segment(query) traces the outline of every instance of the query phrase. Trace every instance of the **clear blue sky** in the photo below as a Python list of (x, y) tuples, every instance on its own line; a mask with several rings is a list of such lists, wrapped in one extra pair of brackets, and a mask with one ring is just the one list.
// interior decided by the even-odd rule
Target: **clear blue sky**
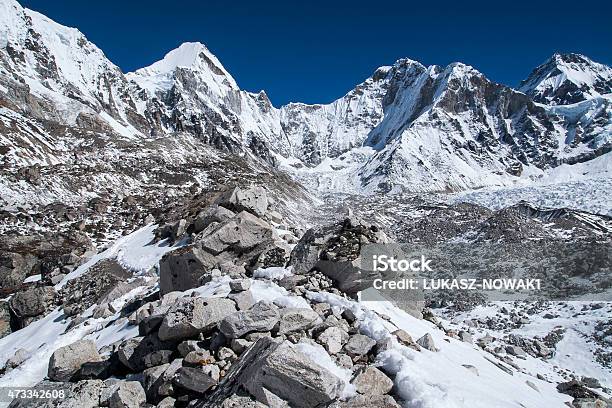
[(94, 1), (72, 0), (20, 0), (22, 5), (40, 12), (65, 25), (77, 27), (104, 51), (111, 60), (125, 71), (133, 70), (161, 59), (166, 52), (186, 41), (199, 41), (205, 43), (236, 79), (241, 88), (253, 91), (266, 90), (275, 106), (291, 101), (314, 103), (329, 102), (341, 96), (370, 75), (379, 66), (390, 65), (399, 58), (408, 57), (429, 65), (459, 61), (472, 65), (494, 81), (514, 86), (534, 68), (555, 52), (579, 52), (608, 65), (612, 64), (612, 1), (568, 1), (514, 0), (509, 2), (440, 0), (436, 1), (307, 1), (208, 1), (184, 0), (164, 1), (116, 0)]

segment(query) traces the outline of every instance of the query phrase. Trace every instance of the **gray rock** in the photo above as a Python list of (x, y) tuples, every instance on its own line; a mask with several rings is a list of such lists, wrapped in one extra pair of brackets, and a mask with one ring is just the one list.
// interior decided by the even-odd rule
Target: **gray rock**
[(280, 334), (286, 334), (301, 330), (307, 330), (313, 327), (317, 322), (320, 319), (318, 314), (313, 310), (305, 308), (286, 308), (281, 310), (278, 332)]
[(58, 349), (53, 353), (49, 361), (48, 372), (49, 379), (56, 381), (69, 381), (73, 375), (77, 372), (84, 363), (91, 362), (100, 361), (101, 358), (94, 342), (90, 340), (80, 340), (76, 342)]
[(258, 186), (254, 186), (247, 189), (236, 187), (224, 193), (218, 198), (217, 203), (222, 206), (238, 212), (242, 211), (246, 211), (255, 215), (261, 218), (265, 213), (269, 203), (266, 190), (263, 188)]
[(32, 256), (26, 256), (16, 253), (2, 251), (0, 254), (0, 288), (12, 291), (20, 287), (25, 279), (32, 271), (36, 263), (36, 257)]
[(303, 285), (308, 282), (308, 280), (307, 276), (301, 275), (288, 275), (290, 276), (283, 277), (278, 283), (278, 285), (288, 290), (291, 290), (298, 286)]
[(505, 347), (506, 352), (511, 355), (524, 357), (528, 354), (521, 348), (522, 347), (510, 345)]
[(25, 327), (29, 322), (28, 318), (35, 317), (44, 313), (51, 307), (55, 294), (54, 288), (50, 286), (31, 288), (14, 294), (9, 301), (9, 306), (13, 316), (16, 321), (19, 328)]
[(362, 356), (368, 354), (372, 348), (376, 345), (376, 341), (367, 336), (360, 334), (357, 334), (350, 336), (348, 342), (344, 346), (344, 351), (351, 356)]
[(176, 400), (177, 399), (171, 398), (173, 397), (168, 396), (158, 403), (156, 407), (159, 408), (174, 408)]
[(186, 246), (170, 252), (164, 255), (160, 261), (160, 293), (163, 295), (173, 291), (183, 291), (200, 286), (206, 283), (210, 280), (209, 272), (216, 268), (218, 260), (215, 256), (195, 246)]
[(220, 360), (227, 360), (231, 362), (235, 361), (237, 358), (237, 356), (233, 350), (227, 347), (221, 347), (217, 352), (217, 358)]
[(335, 326), (333, 326), (328, 328), (321, 332), (317, 338), (318, 340), (325, 348), (330, 354), (336, 354), (342, 350), (343, 340), (343, 336), (346, 335), (343, 330)]
[(231, 342), (231, 348), (235, 353), (240, 354), (254, 343), (245, 339), (232, 339)]
[(190, 366), (201, 366), (213, 363), (215, 359), (208, 350), (202, 349), (198, 349), (200, 350), (195, 350), (190, 352), (184, 357), (183, 364)]
[(242, 292), (234, 293), (229, 293), (228, 298), (232, 299), (236, 304), (238, 310), (246, 310), (251, 308), (255, 304), (255, 300), (251, 291), (247, 290)]
[(194, 221), (194, 233), (198, 233), (202, 231), (208, 227), (212, 223), (221, 223), (226, 221), (235, 216), (235, 213), (226, 208), (219, 206), (213, 205), (200, 212), (196, 217)]
[(218, 407), (225, 399), (237, 393), (240, 388), (245, 389), (261, 403), (271, 406), (277, 406), (284, 403), (292, 407), (302, 408), (318, 406), (325, 406), (339, 396), (343, 386), (343, 381), (299, 351), (288, 340), (280, 343), (268, 338), (261, 338), (247, 350), (231, 368), (218, 387), (201, 407)]
[(477, 340), (477, 343), (479, 346), (484, 348), (487, 345), (494, 341), (494, 338), (488, 334), (485, 335)]
[(185, 367), (181, 367), (174, 376), (172, 381), (177, 386), (196, 393), (202, 394), (218, 383), (211, 376), (199, 368)]
[(243, 336), (248, 333), (256, 331), (260, 332), (271, 330), (279, 322), (280, 314), (277, 307), (270, 303), (261, 300), (250, 309), (235, 313), (224, 318), (219, 324), (220, 331), (229, 339), (238, 338)]
[(377, 368), (373, 367), (369, 367), (360, 373), (352, 380), (352, 384), (356, 387), (358, 393), (370, 395), (381, 395), (386, 394), (393, 388), (393, 381)]
[(251, 281), (248, 279), (241, 279), (237, 280), (230, 281), (229, 285), (232, 292), (240, 292), (248, 290), (251, 286)]
[(403, 345), (411, 348), (417, 351), (421, 351), (421, 347), (414, 341), (411, 335), (402, 329), (399, 329), (395, 331), (391, 334), (395, 335), (399, 343)]
[(235, 305), (233, 301), (229, 299), (219, 298), (207, 298), (191, 297), (181, 299), (174, 305), (170, 309), (164, 318), (158, 332), (159, 338), (164, 341), (186, 339), (209, 331), (217, 325), (223, 319), (236, 311)]
[(156, 334), (151, 334), (144, 337), (135, 337), (124, 341), (118, 346), (117, 354), (120, 362), (126, 367), (132, 371), (137, 372), (144, 370), (147, 366), (146, 357), (152, 353), (162, 350), (170, 351), (174, 348), (172, 344), (160, 340)]
[(171, 357), (173, 353), (173, 350), (157, 350), (144, 356), (144, 367), (152, 367), (168, 363), (171, 361)]
[(158, 390), (164, 381), (164, 374), (170, 365), (169, 363), (158, 366), (149, 368), (143, 371), (143, 379), (142, 384), (146, 394), (148, 400), (156, 400), (159, 398), (159, 394)]
[(429, 333), (427, 333), (417, 340), (417, 344), (421, 346), (423, 348), (427, 350), (435, 352), (438, 351), (435, 345), (434, 341), (432, 337)]
[(141, 320), (138, 326), (139, 331), (139, 335), (144, 336), (149, 334), (154, 331), (158, 329), (164, 319), (164, 315), (153, 315), (145, 318)]
[(471, 334), (468, 332), (463, 330), (459, 332), (459, 337), (461, 341), (469, 343), (473, 343), (473, 339)]
[(7, 361), (5, 365), (5, 369), (13, 369), (21, 365), (29, 356), (29, 352), (23, 348), (19, 348), (21, 349), (16, 350), (14, 354)]
[(184, 357), (191, 352), (194, 351), (202, 350), (202, 347), (200, 346), (200, 342), (196, 340), (186, 340), (178, 344), (177, 348), (182, 357)]
[(231, 219), (221, 224), (212, 232), (208, 236), (201, 239), (198, 244), (207, 251), (216, 255), (222, 252), (230, 250), (236, 253), (241, 254), (259, 245), (263, 244), (272, 240), (274, 236), (273, 228), (266, 222), (247, 212), (243, 211)]
[(146, 402), (146, 394), (140, 382), (136, 381), (121, 381), (111, 396), (109, 402), (109, 408), (138, 408)]

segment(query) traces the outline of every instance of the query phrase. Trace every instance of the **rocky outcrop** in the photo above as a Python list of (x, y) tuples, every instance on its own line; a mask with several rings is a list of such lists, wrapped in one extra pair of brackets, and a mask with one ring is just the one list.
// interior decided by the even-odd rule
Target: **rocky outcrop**
[(81, 367), (84, 363), (100, 361), (101, 358), (94, 342), (90, 340), (80, 340), (76, 342), (60, 348), (54, 352), (49, 361), (48, 374), (49, 379), (56, 381), (69, 381), (72, 377)]
[(333, 374), (315, 363), (297, 350), (288, 342), (278, 342), (268, 338), (261, 338), (246, 351), (236, 363), (207, 402), (198, 406), (205, 407), (213, 407), (216, 403), (224, 400), (232, 395), (241, 387), (245, 389), (259, 401), (270, 406), (278, 406), (282, 404), (298, 407), (312, 407), (332, 402), (339, 395), (342, 388), (342, 381)]

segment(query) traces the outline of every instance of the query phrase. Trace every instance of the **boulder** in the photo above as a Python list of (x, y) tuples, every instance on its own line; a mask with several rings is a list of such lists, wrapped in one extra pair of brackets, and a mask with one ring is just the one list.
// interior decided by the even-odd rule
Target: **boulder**
[(217, 200), (217, 203), (221, 206), (237, 212), (246, 211), (259, 217), (262, 217), (266, 212), (269, 202), (266, 190), (262, 187), (254, 186), (247, 188), (242, 188), (236, 187), (221, 194)]
[(160, 293), (163, 295), (173, 291), (183, 291), (200, 286), (210, 281), (210, 272), (217, 267), (218, 260), (215, 256), (193, 245), (180, 248), (164, 255), (160, 261)]
[(74, 380), (84, 380), (97, 379), (104, 380), (110, 377), (115, 373), (121, 370), (121, 365), (117, 356), (112, 356), (109, 358), (103, 359), (99, 361), (87, 362), (83, 364), (73, 377)]
[(521, 348), (522, 347), (511, 345), (505, 347), (505, 349), (507, 353), (514, 356), (519, 356), (524, 357), (528, 354)]
[(185, 340), (178, 344), (177, 348), (180, 354), (184, 357), (188, 354), (193, 351), (195, 351), (204, 350), (201, 346), (199, 341), (195, 340)]
[(241, 337), (250, 332), (263, 332), (271, 330), (278, 323), (280, 316), (278, 308), (272, 304), (261, 300), (250, 309), (237, 312), (226, 317), (220, 322), (219, 329), (227, 338), (231, 339)]
[(116, 259), (104, 259), (97, 262), (83, 274), (75, 278), (70, 280), (63, 286), (59, 292), (63, 300), (63, 307), (64, 313), (68, 316), (73, 316), (79, 313), (97, 303), (100, 304), (109, 303), (136, 287), (143, 284), (142, 278), (138, 278), (129, 283), (124, 282), (132, 277), (132, 272), (123, 267)]
[(226, 221), (235, 216), (235, 213), (226, 208), (217, 205), (213, 205), (208, 207), (197, 215), (194, 221), (194, 233), (198, 233), (202, 231), (207, 228), (210, 224), (215, 223), (221, 223)]
[(360, 394), (374, 395), (381, 395), (386, 394), (393, 388), (393, 381), (377, 368), (373, 367), (369, 367), (357, 375), (352, 381), (352, 383)]
[(161, 341), (155, 333), (142, 337), (136, 337), (123, 341), (119, 346), (117, 350), (117, 354), (120, 362), (127, 368), (135, 372), (143, 371), (147, 366), (147, 364), (151, 364), (151, 354), (163, 350), (170, 351), (175, 347), (172, 343)]
[(54, 381), (69, 381), (72, 377), (81, 367), (84, 363), (91, 362), (100, 361), (101, 357), (94, 342), (90, 340), (80, 340), (76, 342), (58, 349), (53, 353), (49, 361), (48, 372), (48, 378)]
[(459, 337), (461, 341), (469, 343), (473, 343), (473, 339), (471, 334), (468, 332), (463, 330), (459, 332)]
[(237, 279), (239, 280), (234, 280), (230, 281), (229, 285), (232, 292), (240, 292), (245, 291), (249, 289), (251, 285), (251, 281), (248, 279)]
[(260, 339), (249, 348), (230, 369), (217, 388), (200, 407), (219, 407), (224, 400), (237, 393), (240, 388), (245, 389), (260, 402), (269, 406), (277, 406), (284, 404), (293, 407), (302, 408), (318, 406), (325, 406), (339, 397), (344, 385), (343, 381), (299, 351), (288, 341), (278, 342), (265, 337)]
[(202, 349), (191, 351), (184, 356), (183, 364), (187, 366), (203, 366), (208, 364), (212, 364), (215, 360), (208, 350)]
[(236, 304), (238, 310), (246, 310), (251, 308), (255, 304), (255, 300), (251, 291), (247, 290), (242, 292), (234, 293), (229, 293), (228, 298), (233, 300)]
[(268, 223), (245, 211), (242, 211), (234, 217), (221, 224), (207, 236), (201, 239), (198, 244), (207, 251), (216, 255), (226, 251), (231, 251), (237, 254), (241, 254), (272, 240), (274, 236), (274, 231)]
[(434, 341), (432, 337), (429, 333), (427, 333), (417, 340), (417, 344), (421, 346), (423, 348), (427, 350), (435, 352), (438, 351), (435, 345)]
[(229, 299), (219, 298), (209, 298), (192, 297), (179, 299), (169, 310), (163, 320), (159, 329), (158, 335), (161, 341), (186, 339), (209, 331), (213, 328), (223, 319), (236, 311), (235, 305), (233, 301)]
[(413, 349), (417, 351), (421, 351), (421, 347), (413, 340), (411, 335), (402, 329), (399, 329), (395, 331), (391, 334), (395, 335), (399, 343), (405, 346)]
[(6, 362), (5, 367), (5, 369), (13, 369), (21, 365), (29, 356), (30, 355), (28, 351), (22, 348), (18, 348), (14, 353)]
[(307, 330), (313, 327), (320, 319), (318, 314), (311, 309), (305, 308), (285, 308), (281, 310), (278, 331), (279, 334), (286, 334), (302, 330)]
[(329, 327), (320, 333), (317, 339), (325, 348), (330, 354), (334, 354), (339, 353), (342, 349), (343, 341), (343, 337), (348, 335), (344, 331), (337, 326)]
[(376, 341), (365, 335), (360, 334), (356, 334), (351, 336), (346, 344), (345, 343), (344, 350), (351, 356), (362, 356), (368, 354), (372, 348), (376, 345)]
[(22, 255), (17, 253), (5, 252), (0, 252), (0, 289), (11, 292), (22, 286), (23, 282), (29, 274), (31, 274), (36, 264), (37, 258), (31, 255)]
[(159, 408), (174, 408), (175, 406), (176, 399), (172, 398), (173, 397), (168, 396), (158, 403), (156, 407)]
[(17, 329), (27, 326), (32, 320), (31, 318), (36, 317), (48, 311), (53, 304), (55, 293), (54, 287), (49, 286), (31, 288), (24, 291), (18, 292), (11, 297), (9, 301), (9, 306), (13, 320)]
[(112, 394), (109, 401), (109, 408), (138, 408), (146, 402), (146, 394), (140, 382), (136, 381), (121, 381)]
[(172, 380), (175, 385), (192, 392), (203, 394), (218, 383), (211, 376), (199, 368), (185, 367), (178, 368), (178, 370)]

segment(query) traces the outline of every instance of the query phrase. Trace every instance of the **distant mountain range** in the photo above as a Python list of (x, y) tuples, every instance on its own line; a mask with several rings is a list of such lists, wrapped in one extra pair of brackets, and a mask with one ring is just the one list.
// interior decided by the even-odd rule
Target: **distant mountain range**
[[(609, 152), (612, 145), (612, 69), (578, 54), (554, 54), (515, 89), (491, 81), (472, 67), (460, 63), (428, 67), (407, 58), (376, 70), (371, 77), (331, 104), (312, 105), (293, 103), (275, 109), (264, 91), (253, 93), (242, 90), (217, 58), (201, 43), (185, 43), (152, 65), (126, 75), (76, 29), (64, 27), (38, 13), (25, 9), (13, 0), (0, 0), (0, 163), (5, 169), (36, 165), (51, 166), (73, 161), (75, 156), (90, 157), (92, 140), (96, 139), (95, 152), (99, 161), (106, 150), (125, 143), (138, 147), (160, 138), (190, 141), (170, 154), (179, 154), (194, 143), (212, 146), (223, 152), (237, 154), (259, 166), (284, 169), (309, 185), (324, 191), (378, 192), (399, 191), (456, 191), (488, 186), (510, 184), (519, 176), (569, 163), (585, 162)], [(13, 189), (5, 179), (5, 189)]]

